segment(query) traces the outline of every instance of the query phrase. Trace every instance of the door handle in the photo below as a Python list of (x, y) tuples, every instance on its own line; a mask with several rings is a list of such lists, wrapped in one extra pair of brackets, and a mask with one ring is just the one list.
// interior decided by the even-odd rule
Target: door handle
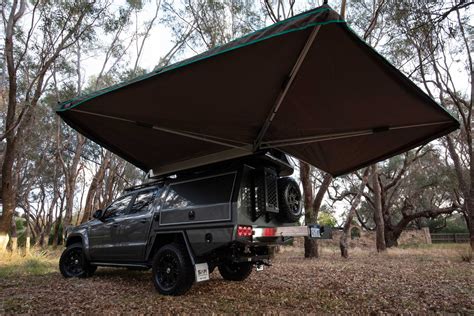
[(116, 228), (119, 227), (119, 224), (115, 223), (111, 225), (113, 226), (112, 227)]
[(146, 223), (149, 221), (146, 219), (141, 219), (140, 222), (142, 223)]

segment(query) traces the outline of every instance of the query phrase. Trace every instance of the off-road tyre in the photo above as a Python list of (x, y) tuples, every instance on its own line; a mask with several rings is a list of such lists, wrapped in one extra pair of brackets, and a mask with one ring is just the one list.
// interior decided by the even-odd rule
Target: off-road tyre
[(194, 269), (186, 249), (183, 245), (176, 243), (171, 243), (160, 248), (154, 256), (152, 266), (152, 270), (153, 282), (156, 289), (160, 294), (178, 296), (186, 293), (192, 286), (194, 282)]
[(83, 247), (81, 243), (75, 243), (68, 246), (63, 252), (60, 258), (59, 264), (59, 268), (62, 275), (66, 278), (76, 277), (83, 278), (88, 277), (93, 275), (97, 268), (97, 266), (90, 265), (86, 258), (84, 254)]
[(238, 263), (234, 263), (228, 262), (222, 264), (218, 266), (219, 271), (221, 275), (225, 280), (234, 281), (242, 281), (248, 278), (251, 273), (253, 268), (253, 264), (248, 262)]
[(278, 216), (281, 221), (291, 223), (297, 222), (300, 218), (302, 214), (302, 195), (297, 182), (293, 178), (289, 177), (279, 178), (278, 181), (279, 211)]

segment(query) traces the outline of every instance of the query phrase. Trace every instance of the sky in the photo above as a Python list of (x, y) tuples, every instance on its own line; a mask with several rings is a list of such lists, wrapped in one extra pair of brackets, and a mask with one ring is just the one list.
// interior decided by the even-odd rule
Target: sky
[[(158, 63), (161, 57), (165, 55), (174, 45), (172, 33), (170, 29), (158, 21), (163, 17), (163, 5), (162, 5), (157, 19), (145, 43), (143, 52), (138, 65), (143, 68), (148, 72), (153, 70)], [(469, 95), (470, 91), (470, 86), (468, 81), (467, 72), (462, 68), (465, 66), (458, 62), (454, 56), (447, 56), (452, 57), (450, 61), (452, 68), (452, 75), (455, 83), (465, 95)], [(103, 56), (90, 55), (84, 57), (83, 64), (84, 82), (91, 76), (97, 75), (103, 63)], [(133, 18), (133, 23), (131, 30), (135, 29), (136, 25), (143, 27), (143, 24), (152, 19), (156, 8), (157, 3), (153, 0), (146, 3), (144, 9), (139, 12), (137, 16)], [(313, 5), (309, 5), (304, 1), (297, 1), (295, 5), (295, 13), (318, 6), (322, 1), (313, 1)], [(131, 47), (129, 56), (126, 59), (132, 68), (136, 57), (136, 49)], [(191, 57), (196, 53), (187, 48), (175, 61)], [(112, 7), (118, 8), (125, 2), (121, 0), (113, 2)], [(340, 1), (328, 1), (334, 8), (338, 7)], [(177, 9), (181, 6), (181, 1), (175, 0), (174, 3)], [(104, 42), (111, 41), (111, 38), (100, 37)], [(267, 26), (271, 22), (268, 18), (266, 22)]]

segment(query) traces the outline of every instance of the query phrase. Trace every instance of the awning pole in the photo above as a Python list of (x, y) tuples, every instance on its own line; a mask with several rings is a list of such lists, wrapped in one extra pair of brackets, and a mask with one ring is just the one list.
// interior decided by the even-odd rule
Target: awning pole
[(351, 138), (355, 137), (371, 135), (376, 134), (382, 132), (391, 131), (414, 128), (427, 127), (439, 125), (443, 125), (450, 124), (450, 121), (440, 121), (436, 122), (415, 124), (403, 125), (388, 127), (381, 128), (381, 131), (378, 131), (378, 128), (367, 129), (358, 131), (347, 132), (310, 136), (304, 137), (279, 140), (268, 141), (261, 144), (261, 149), (277, 148), (287, 146), (299, 145), (304, 144), (320, 142), (325, 141)]
[(282, 103), (298, 72), (310, 48), (313, 43), (316, 36), (320, 29), (321, 25), (318, 25), (314, 27), (296, 61), (288, 77), (285, 85), (278, 96), (258, 135), (254, 143), (254, 151), (258, 150), (261, 144), (262, 140), (266, 133)]
[[(74, 109), (69, 111), (71, 111), (111, 119), (120, 121), (136, 125), (144, 128), (148, 128), (159, 131), (177, 135), (185, 137), (199, 140), (220, 145), (245, 151), (248, 151), (248, 147), (251, 147), (251, 145), (240, 142), (235, 142), (231, 140), (227, 140), (218, 137), (207, 135), (172, 129), (166, 128), (151, 124), (136, 121), (119, 117), (86, 111)], [(231, 142), (238, 143), (239, 145), (232, 144)]]

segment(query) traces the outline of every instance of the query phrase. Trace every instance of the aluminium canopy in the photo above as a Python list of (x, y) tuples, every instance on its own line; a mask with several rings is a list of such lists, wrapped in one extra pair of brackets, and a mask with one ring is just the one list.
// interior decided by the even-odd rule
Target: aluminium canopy
[(146, 171), (152, 169), (156, 175), (251, 154), (262, 149), (276, 148), (336, 176), (343, 174), (403, 152), (446, 134), (458, 128), (458, 122), (381, 56), (362, 41), (329, 6), (322, 6), (265, 28), (189, 59), (160, 69), (141, 77), (61, 104), (57, 112), (68, 124), (89, 138)]

